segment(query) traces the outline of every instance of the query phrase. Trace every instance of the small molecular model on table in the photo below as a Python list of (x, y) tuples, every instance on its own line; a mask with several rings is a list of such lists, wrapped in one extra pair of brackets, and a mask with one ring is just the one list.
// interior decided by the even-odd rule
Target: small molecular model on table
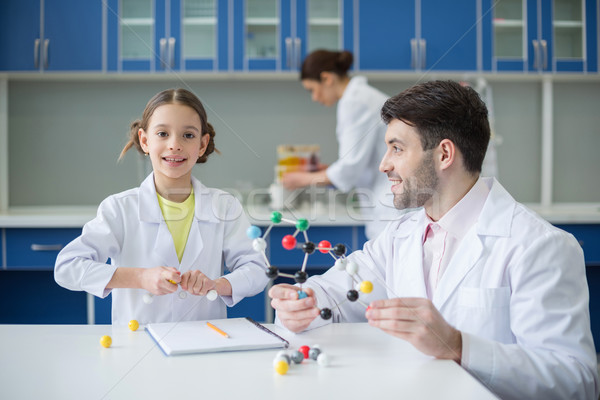
[[(329, 241), (325, 240), (320, 241), (317, 245), (309, 240), (307, 232), (310, 223), (305, 219), (299, 219), (295, 221), (283, 218), (281, 212), (273, 211), (270, 218), (271, 223), (262, 237), (260, 228), (256, 226), (250, 226), (247, 231), (248, 238), (253, 239), (253, 247), (255, 251), (262, 253), (268, 268), (265, 274), (271, 279), (275, 279), (278, 277), (285, 277), (293, 279), (299, 284), (301, 289), (298, 293), (298, 298), (301, 299), (307, 297), (307, 293), (302, 290), (302, 285), (308, 278), (306, 271), (308, 256), (317, 250), (325, 254), (329, 253), (335, 261), (334, 266), (339, 270), (345, 270), (356, 284), (356, 288), (351, 288), (347, 293), (345, 301), (358, 302), (367, 308), (368, 306), (359, 300), (359, 291), (363, 293), (369, 293), (373, 290), (373, 286), (372, 282), (361, 279), (358, 273), (359, 268), (357, 264), (349, 260), (345, 257), (346, 251), (346, 246), (342, 244), (336, 244), (333, 248)], [(296, 231), (291, 235), (285, 235), (282, 240), (282, 245), (285, 250), (292, 250), (299, 247), (305, 254), (301, 269), (293, 275), (280, 272), (277, 267), (271, 265), (266, 255), (266, 239), (274, 225), (284, 222), (295, 225)], [(328, 308), (322, 308), (320, 311), (320, 317), (328, 321), (332, 316), (332, 311)], [(298, 244), (296, 236), (302, 231), (305, 242)], [(338, 309), (342, 303), (335, 305)]]

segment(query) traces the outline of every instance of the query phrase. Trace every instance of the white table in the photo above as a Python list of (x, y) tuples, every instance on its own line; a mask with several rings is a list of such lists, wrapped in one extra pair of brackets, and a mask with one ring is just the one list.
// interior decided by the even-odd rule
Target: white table
[[(491, 399), (495, 396), (454, 362), (434, 359), (420, 353), (409, 344), (364, 324), (333, 324), (316, 330), (295, 335), (272, 325), (266, 325), (290, 341), (290, 349), (317, 344), (331, 357), (331, 366), (322, 367), (312, 360), (306, 360), (301, 364), (291, 364), (288, 374), (281, 376), (274, 372), (273, 359), (279, 350), (268, 350), (206, 354), (166, 357), (143, 329), (133, 332), (124, 327), (113, 327), (109, 325), (0, 325), (0, 399), (185, 399), (303, 399), (440, 399), (449, 397), (460, 399)], [(113, 346), (107, 349), (99, 345), (101, 335), (111, 335)]]

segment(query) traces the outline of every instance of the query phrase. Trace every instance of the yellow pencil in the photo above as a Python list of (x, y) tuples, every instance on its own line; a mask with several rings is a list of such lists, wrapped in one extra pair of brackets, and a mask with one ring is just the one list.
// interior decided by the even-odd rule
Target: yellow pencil
[(216, 332), (225, 337), (227, 338), (231, 337), (228, 334), (217, 327), (209, 322), (206, 322), (207, 326), (212, 329), (216, 331)]

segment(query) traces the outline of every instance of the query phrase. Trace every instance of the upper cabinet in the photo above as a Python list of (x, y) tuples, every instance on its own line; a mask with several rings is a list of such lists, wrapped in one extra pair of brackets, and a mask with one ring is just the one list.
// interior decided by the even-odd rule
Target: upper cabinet
[(484, 0), (482, 21), (483, 49), (482, 54), (484, 71), (579, 72), (598, 72), (597, 0), (504, 0), (500, 2)]
[(449, 2), (435, 2), (428, 0), (386, 0), (371, 2), (362, 0), (359, 4), (359, 66), (360, 70), (449, 71), (477, 70), (477, 0), (457, 0)]
[(228, 66), (227, 58), (228, 32), (228, 0), (107, 0), (107, 66), (109, 71), (145, 71), (226, 70)]
[(234, 32), (234, 70), (273, 70), (294, 71), (299, 69), (302, 61), (307, 54), (315, 49), (324, 48), (332, 50), (353, 49), (353, 9), (351, 0), (241, 0), (234, 2), (233, 28)]
[(0, 71), (90, 71), (102, 69), (102, 1), (59, 0), (5, 0), (0, 2)]

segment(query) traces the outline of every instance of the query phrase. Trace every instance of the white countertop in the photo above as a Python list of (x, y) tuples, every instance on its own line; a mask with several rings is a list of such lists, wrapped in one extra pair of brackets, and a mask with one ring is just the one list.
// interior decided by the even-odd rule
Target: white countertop
[[(14, 207), (5, 212), (0, 212), (0, 228), (79, 228), (96, 216), (96, 207), (90, 206), (88, 207)], [(295, 210), (282, 210), (283, 217), (293, 220), (306, 217), (311, 226), (355, 226), (365, 225), (358, 209), (342, 203), (334, 203), (330, 204), (318, 203), (309, 204), (304, 203)], [(550, 206), (542, 206), (538, 204), (526, 204), (532, 209), (553, 224), (600, 224), (600, 203), (577, 203), (575, 204), (557, 204)], [(270, 224), (270, 215), (273, 210), (267, 204), (246, 204), (245, 209), (251, 223), (260, 226), (266, 226)]]
[[(317, 345), (330, 357), (331, 365), (323, 368), (311, 360), (291, 365), (287, 374), (282, 376), (274, 372), (273, 360), (279, 350), (263, 350), (201, 354), (169, 357), (164, 355), (142, 327), (133, 333), (126, 327), (106, 325), (0, 325), (0, 398), (45, 399), (185, 399), (189, 398), (228, 399), (376, 399), (380, 400), (405, 398), (434, 399), (448, 398), (485, 400), (497, 398), (454, 361), (434, 359), (419, 352), (407, 342), (365, 324), (333, 324), (300, 334), (294, 334), (272, 325), (266, 325), (288, 340), (293, 350), (303, 345)], [(104, 335), (112, 336), (112, 347), (102, 348), (98, 341)]]

